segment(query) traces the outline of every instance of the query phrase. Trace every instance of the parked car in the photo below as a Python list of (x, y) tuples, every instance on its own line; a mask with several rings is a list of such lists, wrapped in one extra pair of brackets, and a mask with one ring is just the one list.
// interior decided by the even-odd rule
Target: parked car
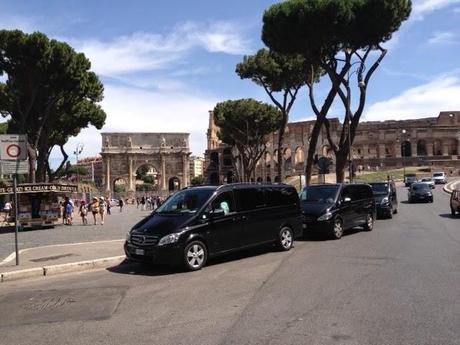
[(417, 182), (416, 174), (412, 173), (409, 173), (404, 175), (404, 182), (406, 187), (410, 187), (412, 184), (413, 183)]
[(434, 189), (435, 187), (435, 183), (433, 179), (429, 177), (424, 177), (426, 178), (422, 178), (420, 182), (428, 184), (430, 187), (430, 188)]
[(205, 265), (208, 258), (241, 249), (268, 243), (275, 243), (279, 249), (286, 251), (291, 249), (294, 239), (302, 234), (302, 221), (299, 198), (294, 187), (282, 184), (274, 185), (227, 184), (222, 186), (204, 186), (188, 188), (177, 192), (171, 196), (153, 213), (134, 226), (127, 236), (124, 247), (126, 255), (131, 260), (156, 264), (182, 265), (188, 270), (199, 270)]
[(396, 187), (393, 181), (388, 181), (384, 182), (376, 182), (370, 183), (372, 188), (376, 206), (377, 216), (392, 218), (393, 214), (396, 214), (398, 210), (398, 200), (397, 196)]
[(447, 177), (445, 173), (443, 172), (434, 172), (433, 175), (433, 179), (435, 184), (443, 184), (447, 183)]
[(450, 204), (451, 212), (452, 216), (455, 216), (457, 211), (458, 212), (460, 213), (460, 189), (455, 189), (457, 190), (453, 190), (450, 199)]
[(412, 184), (408, 192), (408, 199), (409, 203), (420, 201), (434, 202), (433, 201), (433, 194), (430, 187), (425, 183), (418, 182), (420, 183), (416, 183)]
[(321, 184), (319, 185), (312, 185), (304, 188), (300, 196), (303, 216), (303, 227), (304, 231), (317, 230), (326, 232), (334, 239), (340, 239), (345, 230), (358, 226), (363, 226), (366, 231), (372, 231), (376, 214), (375, 201), (373, 195), (371, 186), (366, 184)]

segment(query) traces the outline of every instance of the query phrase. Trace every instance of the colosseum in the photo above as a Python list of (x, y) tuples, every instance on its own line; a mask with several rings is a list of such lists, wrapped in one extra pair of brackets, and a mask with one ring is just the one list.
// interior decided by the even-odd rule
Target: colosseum
[[(352, 157), (354, 166), (361, 166), (365, 169), (383, 169), (387, 167), (422, 166), (450, 167), (454, 169), (460, 168), (460, 161), (458, 157), (460, 150), (460, 111), (446, 111), (440, 113), (437, 117), (423, 118), (412, 120), (392, 120), (377, 122), (363, 122), (359, 125), (352, 148)], [(235, 180), (234, 170), (231, 147), (222, 143), (218, 137), (218, 129), (213, 120), (213, 112), (209, 111), (209, 127), (207, 133), (207, 149), (205, 153), (205, 178), (207, 183), (214, 184), (228, 183)], [(306, 154), (314, 121), (290, 122), (286, 129), (286, 136), (284, 141), (282, 165), (283, 179), (288, 177), (302, 174), (305, 170)], [(281, 178), (276, 176), (277, 166), (277, 131), (270, 135), (267, 151), (263, 160), (259, 163), (252, 179), (256, 181), (275, 181)], [(326, 156), (334, 159), (332, 150), (328, 144), (325, 131), (320, 134), (316, 151), (318, 157)], [(338, 118), (330, 119), (332, 136), (335, 142), (342, 131), (342, 125)]]

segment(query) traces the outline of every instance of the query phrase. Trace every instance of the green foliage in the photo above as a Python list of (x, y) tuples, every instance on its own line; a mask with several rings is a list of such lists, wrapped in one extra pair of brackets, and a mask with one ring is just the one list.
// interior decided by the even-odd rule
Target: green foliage
[(114, 188), (114, 192), (117, 193), (122, 193), (126, 192), (126, 190), (125, 185), (115, 185)]
[(271, 133), (279, 127), (281, 120), (281, 114), (279, 110), (273, 106), (251, 99), (242, 99), (238, 100), (230, 100), (223, 102), (217, 104), (214, 109), (214, 118), (216, 125), (220, 127), (219, 138), (225, 143), (232, 146), (245, 146), (249, 147), (261, 145), (267, 142), (266, 136)]
[(268, 139), (268, 135), (280, 127), (282, 120), (282, 114), (276, 107), (251, 99), (242, 99), (238, 100), (230, 100), (223, 102), (217, 104), (214, 109), (214, 119), (217, 126), (219, 126), (219, 137), (223, 142), (236, 148), (239, 153), (238, 157), (243, 167), (243, 171), (238, 172), (244, 181), (249, 181), (258, 161), (266, 150), (266, 144)]
[(144, 184), (136, 185), (136, 191), (143, 191), (145, 192), (150, 191), (154, 191), (158, 188), (156, 186), (150, 183), (142, 183)]
[(136, 179), (140, 180), (144, 180), (147, 175), (147, 174), (149, 170), (149, 166), (147, 165), (143, 165), (137, 169), (136, 174)]
[(7, 134), (8, 128), (8, 123), (6, 122), (2, 122), (4, 123), (0, 123), (0, 134)]
[(267, 46), (278, 52), (293, 54), (301, 54), (306, 57), (310, 57), (314, 61), (335, 56), (340, 51), (346, 49), (358, 50), (371, 46), (376, 46), (390, 39), (392, 35), (409, 16), (412, 4), (410, 0), (288, 0), (271, 7), (264, 13), (262, 39)]
[(196, 176), (198, 177), (193, 177), (191, 180), (191, 184), (192, 186), (196, 186), (203, 185), (204, 183), (204, 177), (202, 176)]
[(242, 79), (250, 79), (257, 84), (264, 87), (270, 92), (279, 92), (287, 90), (297, 89), (304, 85), (307, 77), (311, 72), (311, 65), (307, 63), (304, 57), (300, 55), (296, 55), (292, 56), (281, 54), (264, 49), (260, 49), (255, 55), (244, 57), (242, 62), (237, 65), (236, 72)]
[(11, 116), (8, 130), (12, 133), (27, 134), (30, 146), (34, 153), (30, 158), (37, 161), (39, 175), (38, 180), (44, 180), (47, 162), (51, 149), (56, 145), (63, 146), (71, 136), (77, 135), (81, 129), (93, 125), (99, 129), (104, 125), (106, 115), (99, 104), (103, 97), (103, 86), (96, 74), (90, 71), (90, 62), (82, 53), (78, 53), (66, 43), (55, 40), (51, 40), (44, 34), (37, 32), (27, 34), (17, 30), (0, 30), (0, 75), (6, 74), (7, 78), (6, 83), (0, 83), (0, 114), (4, 117)]

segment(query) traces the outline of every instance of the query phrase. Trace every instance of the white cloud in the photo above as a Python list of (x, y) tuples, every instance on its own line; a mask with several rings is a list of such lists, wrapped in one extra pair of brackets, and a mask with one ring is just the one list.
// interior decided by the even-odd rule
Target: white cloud
[(413, 0), (413, 8), (412, 15), (414, 19), (423, 19), (425, 15), (429, 13), (449, 6), (460, 2), (460, 0)]
[[(202, 155), (206, 147), (206, 131), (208, 124), (208, 111), (214, 107), (217, 101), (211, 97), (196, 95), (189, 91), (161, 92), (154, 92), (141, 89), (131, 88), (107, 84), (105, 90), (105, 97), (102, 105), (107, 114), (106, 124), (101, 131), (91, 128), (85, 129), (76, 137), (70, 139), (66, 146), (66, 152), (72, 153), (78, 143), (84, 143), (85, 147), (82, 156), (92, 156), (100, 153), (102, 141), (100, 132), (185, 132), (190, 133), (190, 149), (195, 154)], [(52, 158), (54, 163), (61, 154), (58, 149), (53, 151)], [(75, 160), (75, 156), (70, 158)]]
[(457, 43), (456, 36), (453, 32), (436, 32), (432, 34), (428, 41), (428, 44), (450, 44)]
[(428, 83), (406, 90), (399, 95), (390, 99), (372, 104), (368, 108), (364, 116), (364, 121), (381, 121), (393, 119), (406, 119), (436, 116), (439, 112), (447, 109), (451, 110), (460, 109), (460, 78), (453, 74), (448, 76), (446, 75), (441, 76)]
[(115, 76), (133, 72), (171, 68), (172, 64), (183, 58), (187, 52), (194, 48), (201, 48), (212, 53), (243, 54), (249, 51), (249, 41), (243, 38), (243, 35), (234, 23), (226, 22), (217, 22), (209, 24), (200, 24), (190, 22), (177, 26), (167, 35), (140, 32), (127, 36), (122, 36), (110, 41), (102, 41), (95, 39), (80, 41), (73, 40), (73, 44), (78, 51), (83, 51), (92, 63), (92, 68), (96, 73), (107, 76)]

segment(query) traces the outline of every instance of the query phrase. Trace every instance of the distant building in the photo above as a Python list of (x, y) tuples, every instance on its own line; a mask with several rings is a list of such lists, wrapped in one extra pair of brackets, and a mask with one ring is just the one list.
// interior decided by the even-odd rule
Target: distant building
[(78, 160), (77, 166), (86, 168), (86, 175), (79, 175), (79, 180), (83, 182), (86, 181), (94, 181), (95, 185), (98, 187), (102, 186), (103, 174), (103, 164), (102, 157), (98, 156), (93, 157), (88, 157)]
[[(447, 111), (441, 113), (436, 117), (422, 118), (410, 120), (397, 120), (362, 122), (358, 126), (352, 147), (353, 163), (358, 166), (362, 166), (368, 169), (378, 169), (388, 167), (417, 166), (432, 166), (456, 169), (460, 168), (460, 111)], [(276, 174), (278, 165), (277, 158), (277, 131), (268, 136), (267, 150), (264, 156), (258, 163), (252, 178), (255, 181), (270, 181), (283, 180), (287, 177), (301, 174), (305, 171), (305, 167), (310, 138), (315, 121), (289, 122), (285, 130), (284, 146), (282, 152), (281, 170), (283, 175), (281, 178)], [(207, 134), (207, 149), (205, 153), (205, 171), (204, 176), (207, 184), (221, 184), (235, 181), (233, 158), (231, 147), (221, 142), (218, 137), (219, 127), (214, 123), (212, 110), (209, 114), (209, 126)], [(319, 158), (325, 156), (335, 161), (334, 153), (329, 144), (323, 128), (318, 139), (315, 155)], [(331, 136), (336, 143), (344, 125), (336, 118), (330, 118)]]
[(203, 176), (204, 172), (204, 168), (205, 160), (203, 157), (195, 156), (191, 156), (190, 159), (190, 179), (201, 176)]

